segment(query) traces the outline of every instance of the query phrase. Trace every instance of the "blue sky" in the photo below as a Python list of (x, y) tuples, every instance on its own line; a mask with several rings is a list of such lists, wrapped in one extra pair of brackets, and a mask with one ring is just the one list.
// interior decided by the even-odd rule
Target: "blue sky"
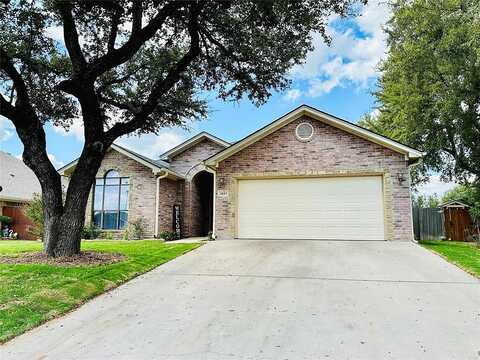
[[(374, 111), (376, 98), (372, 95), (378, 74), (377, 69), (378, 64), (385, 55), (385, 35), (381, 28), (389, 16), (389, 9), (382, 2), (371, 0), (368, 5), (361, 10), (361, 16), (347, 21), (334, 17), (330, 19), (328, 31), (333, 41), (329, 48), (318, 34), (314, 34), (315, 50), (308, 54), (304, 65), (294, 68), (289, 75), (292, 80), (292, 87), (283, 93), (274, 93), (266, 104), (257, 108), (247, 100), (234, 103), (225, 103), (212, 97), (209, 101), (209, 115), (207, 120), (191, 123), (189, 132), (180, 129), (172, 128), (162, 130), (158, 136), (151, 134), (140, 137), (134, 136), (119, 139), (118, 143), (151, 157), (156, 158), (163, 152), (201, 131), (207, 131), (228, 141), (236, 141), (304, 103), (352, 122), (356, 122), (365, 113)], [(77, 122), (68, 132), (61, 128), (55, 128), (50, 125), (46, 126), (48, 152), (55, 166), (59, 167), (77, 157), (81, 151), (83, 140), (81, 123)], [(8, 152), (16, 156), (21, 154), (23, 148), (10, 122), (4, 118), (0, 118), (0, 150)], [(451, 184), (442, 184), (437, 177), (433, 177), (431, 182), (420, 189), (424, 193), (442, 193), (453, 186)], [(53, 28), (52, 36), (60, 40), (61, 34)]]

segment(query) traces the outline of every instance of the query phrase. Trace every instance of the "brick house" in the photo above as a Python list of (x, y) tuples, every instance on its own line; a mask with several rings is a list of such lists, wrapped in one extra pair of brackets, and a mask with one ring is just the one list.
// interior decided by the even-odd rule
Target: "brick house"
[[(157, 238), (162, 231), (181, 231), (181, 237), (206, 236), (211, 230), (217, 239), (247, 238), (252, 239), (412, 240), (413, 239), (409, 167), (419, 161), (422, 155), (419, 151), (308, 106), (303, 105), (232, 145), (204, 131), (161, 155), (159, 159), (151, 159), (117, 145), (112, 145), (101, 166), (87, 209), (87, 222), (112, 231), (119, 237), (127, 225), (139, 218), (144, 219), (146, 236)], [(76, 165), (74, 161), (58, 171), (67, 178)]]
[(31, 234), (30, 228), (34, 226), (25, 214), (25, 206), (33, 200), (35, 194), (41, 195), (41, 187), (34, 173), (24, 164), (22, 160), (6, 152), (0, 151), (0, 215), (11, 217), (13, 224), (0, 224), (0, 230), (7, 227), (17, 234), (19, 239), (33, 240), (36, 237)]

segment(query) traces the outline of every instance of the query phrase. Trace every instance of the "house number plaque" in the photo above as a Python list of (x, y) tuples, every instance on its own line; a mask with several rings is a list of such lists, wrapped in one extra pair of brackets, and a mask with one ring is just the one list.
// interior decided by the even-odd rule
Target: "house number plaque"
[(217, 192), (217, 196), (220, 198), (228, 198), (228, 191), (226, 190), (218, 190)]

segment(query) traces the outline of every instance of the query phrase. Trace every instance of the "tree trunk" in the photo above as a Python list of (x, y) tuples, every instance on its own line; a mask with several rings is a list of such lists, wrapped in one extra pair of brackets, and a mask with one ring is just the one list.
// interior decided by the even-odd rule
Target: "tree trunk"
[(80, 253), (81, 237), (85, 219), (85, 213), (90, 191), (95, 180), (96, 175), (105, 154), (115, 138), (111, 137), (106, 138), (103, 127), (105, 119), (96, 94), (93, 80), (89, 79), (85, 81), (70, 82), (70, 93), (78, 98), (82, 112), (84, 131), (85, 143), (70, 180), (64, 201), (60, 174), (56, 170), (49, 159), (46, 147), (46, 136), (43, 125), (30, 102), (25, 85), (20, 83), (25, 88), (16, 101), (15, 107), (10, 112), (10, 117), (24, 146), (23, 161), (36, 175), (41, 185), (44, 222), (44, 250), (50, 256), (72, 256)]
[(46, 252), (52, 256), (72, 256), (80, 253), (82, 231), (85, 223), (85, 217), (87, 204), (90, 191), (94, 183), (97, 172), (110, 143), (97, 142), (90, 144), (85, 144), (84, 148), (69, 182), (62, 213), (58, 217), (55, 216), (50, 219), (50, 237), (49, 242), (54, 243), (53, 252)]
[[(81, 239), (82, 232), (85, 220), (85, 210), (86, 206), (79, 205), (74, 213), (67, 213), (57, 214), (44, 218), (44, 250), (48, 255), (53, 257), (64, 256), (72, 256), (80, 253)], [(88, 202), (88, 193), (84, 202)]]

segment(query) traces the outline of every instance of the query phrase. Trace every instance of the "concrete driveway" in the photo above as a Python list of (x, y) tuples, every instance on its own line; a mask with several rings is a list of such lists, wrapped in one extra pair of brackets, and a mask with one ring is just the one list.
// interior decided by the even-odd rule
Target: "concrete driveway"
[(404, 242), (246, 241), (219, 241), (210, 243), (86, 304), (76, 311), (19, 337), (0, 348), (0, 359), (193, 359), (269, 359), (276, 360), (291, 359), (480, 359), (480, 282), (442, 259), (413, 243)]

